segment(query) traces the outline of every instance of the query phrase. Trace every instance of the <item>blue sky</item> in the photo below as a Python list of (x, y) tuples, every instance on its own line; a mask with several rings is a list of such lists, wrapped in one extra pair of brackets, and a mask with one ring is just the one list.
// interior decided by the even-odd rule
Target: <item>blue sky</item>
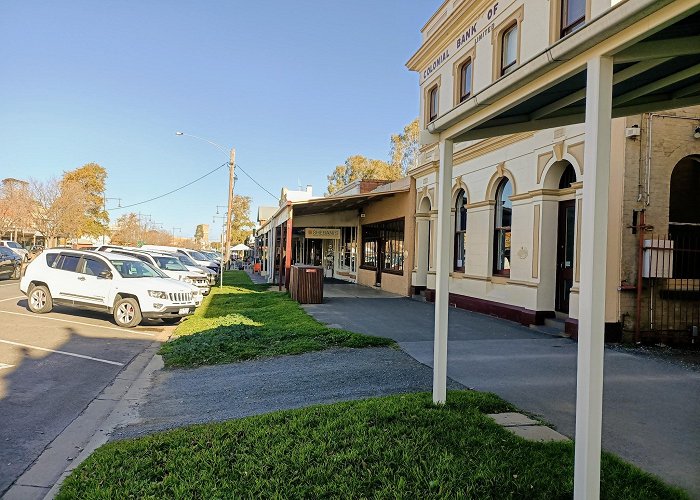
[[(440, 0), (361, 0), (342, 2), (130, 0), (40, 2), (24, 0), (4, 0), (0, 5), (0, 177), (45, 179), (94, 161), (108, 169), (107, 197), (120, 198), (123, 205), (139, 202), (179, 187), (227, 161), (227, 156), (203, 141), (174, 135), (178, 129), (236, 150), (237, 163), (276, 196), (282, 187), (312, 184), (316, 195), (325, 192), (327, 175), (353, 153), (387, 160), (391, 136), (418, 115), (418, 78), (404, 64), (420, 45), (420, 29), (440, 4)], [(128, 210), (150, 215), (166, 229), (181, 228), (176, 234), (192, 236), (197, 223), (209, 223), (213, 237), (218, 238), (221, 221), (213, 222), (216, 205), (226, 205), (227, 171), (223, 169), (181, 192)], [(235, 192), (253, 197), (253, 217), (259, 206), (277, 202), (240, 172)], [(113, 220), (126, 211), (111, 211)]]

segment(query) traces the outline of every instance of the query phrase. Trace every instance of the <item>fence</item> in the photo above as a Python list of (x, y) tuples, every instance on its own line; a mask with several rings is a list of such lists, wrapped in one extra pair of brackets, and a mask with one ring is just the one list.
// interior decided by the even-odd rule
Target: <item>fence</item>
[(641, 340), (651, 339), (671, 344), (700, 344), (698, 333), (700, 326), (700, 238), (698, 228), (671, 228), (675, 231), (668, 235), (644, 234), (639, 253), (643, 286), (639, 290), (638, 305), (640, 309), (637, 327)]

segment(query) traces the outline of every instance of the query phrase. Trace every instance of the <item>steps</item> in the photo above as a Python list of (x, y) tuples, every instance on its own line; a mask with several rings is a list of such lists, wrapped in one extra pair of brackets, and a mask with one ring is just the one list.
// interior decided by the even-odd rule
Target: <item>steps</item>
[(537, 325), (531, 324), (530, 328), (541, 333), (552, 336), (557, 337), (569, 338), (569, 335), (565, 333), (565, 317), (558, 317), (554, 318), (546, 318), (544, 321), (544, 325)]

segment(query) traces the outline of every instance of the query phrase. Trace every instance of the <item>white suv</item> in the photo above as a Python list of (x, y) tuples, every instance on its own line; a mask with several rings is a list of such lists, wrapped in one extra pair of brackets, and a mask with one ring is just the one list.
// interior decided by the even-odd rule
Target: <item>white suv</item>
[(52, 310), (54, 304), (102, 310), (112, 313), (116, 324), (123, 327), (136, 327), (143, 318), (160, 319), (169, 324), (175, 323), (194, 312), (195, 305), (191, 286), (172, 279), (151, 265), (129, 256), (102, 252), (55, 249), (45, 251), (28, 265), (20, 282), (20, 289), (28, 298), (29, 309), (36, 313), (46, 313)]
[(112, 253), (131, 256), (148, 263), (157, 268), (169, 277), (192, 285), (195, 292), (199, 296), (196, 301), (197, 306), (200, 305), (203, 296), (207, 296), (210, 291), (209, 281), (206, 273), (198, 269), (190, 270), (182, 264), (176, 256), (164, 253), (148, 252), (141, 251), (134, 248), (105, 245), (96, 250)]

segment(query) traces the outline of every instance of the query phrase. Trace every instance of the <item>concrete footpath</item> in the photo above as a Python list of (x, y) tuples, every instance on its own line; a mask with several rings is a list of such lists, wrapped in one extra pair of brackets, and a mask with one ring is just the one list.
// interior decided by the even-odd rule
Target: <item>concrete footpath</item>
[[(607, 348), (605, 354), (603, 447), (637, 466), (687, 490), (694, 498), (700, 498), (700, 370), (668, 360), (636, 354), (632, 351), (619, 348)], [(565, 435), (574, 438), (575, 426), (577, 344), (569, 339), (549, 336), (514, 323), (458, 309), (451, 309), (449, 314), (448, 377), (468, 387), (496, 393), (525, 411), (539, 416)], [(434, 307), (430, 304), (353, 285), (330, 285), (325, 287), (323, 304), (303, 307), (321, 322), (357, 332), (394, 338), (405, 352), (432, 368)]]

